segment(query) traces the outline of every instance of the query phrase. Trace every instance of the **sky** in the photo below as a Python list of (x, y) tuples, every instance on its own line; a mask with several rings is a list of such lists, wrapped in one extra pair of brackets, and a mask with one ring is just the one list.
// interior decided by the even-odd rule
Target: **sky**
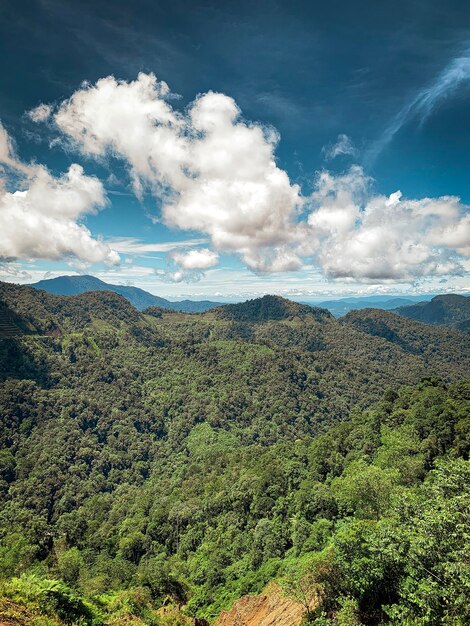
[(171, 1), (3, 0), (0, 8), (0, 280), (25, 283), (65, 274), (90, 273), (110, 283), (134, 285), (164, 297), (236, 299), (274, 293), (300, 299), (352, 295), (470, 292), (470, 4), (457, 0), (357, 1)]

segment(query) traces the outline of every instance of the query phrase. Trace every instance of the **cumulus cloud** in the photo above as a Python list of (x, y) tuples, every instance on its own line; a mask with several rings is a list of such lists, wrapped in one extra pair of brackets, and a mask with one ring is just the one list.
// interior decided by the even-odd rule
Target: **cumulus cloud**
[[(85, 85), (59, 106), (54, 116), (57, 126), (82, 153), (98, 157), (110, 155), (126, 161), (137, 194), (149, 189), (161, 204), (161, 219), (166, 225), (206, 236), (212, 249), (175, 252), (170, 256), (170, 270), (156, 270), (160, 278), (177, 282), (200, 280), (204, 270), (216, 264), (219, 252), (237, 253), (250, 269), (258, 273), (294, 271), (312, 261), (329, 278), (370, 282), (413, 281), (428, 276), (442, 276), (464, 272), (463, 259), (470, 254), (470, 217), (457, 197), (406, 199), (398, 191), (388, 197), (371, 192), (371, 181), (357, 165), (337, 177), (325, 171), (319, 175), (314, 193), (308, 198), (303, 197), (298, 186), (291, 183), (286, 172), (277, 166), (274, 155), (279, 135), (272, 129), (244, 121), (234, 100), (223, 94), (211, 92), (200, 95), (183, 111), (172, 108), (169, 87), (151, 74), (140, 74), (134, 82), (117, 81), (114, 77), (103, 78), (94, 85)], [(355, 150), (347, 135), (341, 135), (328, 151), (329, 159)]]
[(204, 272), (197, 270), (186, 270), (182, 269), (168, 270), (155, 269), (155, 275), (161, 280), (168, 283), (192, 283), (199, 282), (204, 276)]
[(181, 268), (185, 270), (204, 270), (215, 266), (218, 262), (218, 254), (206, 248), (204, 249), (196, 249), (185, 252), (173, 252), (171, 255), (172, 260)]
[[(66, 173), (57, 178), (51, 175), (45, 167), (38, 165), (27, 165), (20, 162), (14, 155), (11, 141), (4, 128), (0, 125), (0, 162), (6, 166), (0, 173), (0, 258), (4, 260), (27, 259), (39, 259), (56, 260), (71, 257), (83, 262), (102, 262), (116, 264), (119, 260), (119, 255), (103, 242), (93, 238), (89, 230), (77, 221), (83, 216), (95, 212), (105, 205), (106, 199), (103, 186), (97, 178), (85, 175), (81, 166), (73, 164)], [(17, 189), (11, 191), (11, 177), (8, 173), (13, 170), (13, 180), (19, 181)]]
[(205, 275), (205, 271), (217, 265), (219, 258), (217, 253), (206, 248), (201, 249), (194, 249), (180, 252), (175, 251), (168, 255), (167, 260), (169, 267), (165, 270), (159, 269), (155, 270), (157, 277), (166, 282), (180, 283), (183, 282), (190, 283), (199, 282)]
[(273, 130), (242, 121), (235, 100), (223, 94), (210, 92), (200, 96), (182, 113), (174, 110), (167, 100), (170, 89), (153, 75), (140, 74), (136, 80), (128, 83), (107, 77), (74, 93), (70, 99), (62, 104), (55, 115), (57, 126), (86, 154), (98, 156), (109, 154), (121, 157), (128, 162), (135, 191), (139, 194), (146, 185), (163, 202), (162, 219), (167, 225), (185, 230), (195, 230), (208, 234), (215, 249), (239, 254), (248, 266), (254, 270), (269, 271), (273, 265), (281, 266), (285, 248), (297, 237), (295, 215), (303, 203), (299, 187), (290, 183), (287, 173), (276, 165), (274, 151), (279, 137)]
[(339, 134), (337, 140), (335, 143), (325, 146), (322, 151), (324, 155), (326, 160), (332, 160), (338, 156), (351, 155), (356, 155), (356, 150), (351, 139), (345, 134)]
[(31, 110), (27, 112), (27, 114), (33, 122), (37, 123), (46, 121), (51, 115), (53, 111), (53, 107), (50, 105), (41, 103), (41, 104)]
[[(22, 163), (16, 157), (13, 142), (6, 130), (0, 122), (0, 164), (3, 165), (3, 172), (6, 167), (16, 172), (26, 175), (33, 171), (32, 167)], [(2, 175), (2, 171), (0, 168), (0, 176)], [(2, 182), (2, 178), (0, 178), (0, 183)], [(3, 174), (4, 178), (7, 174)]]
[(470, 217), (467, 213), (468, 207), (461, 204), (459, 198), (451, 196), (413, 200), (403, 198), (399, 191), (387, 196), (370, 194), (370, 181), (364, 174), (362, 169), (356, 166), (344, 175), (335, 177), (325, 172), (319, 177), (316, 190), (312, 198), (317, 207), (308, 217), (308, 223), (312, 231), (314, 253), (325, 273), (331, 278), (348, 278), (373, 281), (400, 280), (410, 281), (431, 275), (438, 276), (463, 273), (462, 258), (470, 253)]

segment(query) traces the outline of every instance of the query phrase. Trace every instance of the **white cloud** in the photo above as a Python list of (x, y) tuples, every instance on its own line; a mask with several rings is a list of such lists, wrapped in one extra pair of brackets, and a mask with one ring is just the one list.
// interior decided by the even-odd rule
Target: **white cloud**
[(20, 187), (11, 192), (8, 188), (11, 181), (6, 170), (0, 171), (0, 257), (4, 260), (27, 259), (42, 259), (55, 260), (72, 257), (79, 261), (90, 263), (103, 261), (112, 264), (119, 262), (119, 255), (103, 242), (93, 238), (88, 229), (77, 221), (86, 214), (94, 213), (107, 203), (103, 187), (97, 178), (85, 175), (81, 166), (73, 164), (66, 173), (56, 179), (41, 165), (26, 165), (18, 161), (12, 151), (12, 144), (4, 128), (0, 125), (0, 162), (14, 170), (15, 180), (20, 175)]
[(88, 154), (98, 156), (108, 152), (125, 158), (131, 166), (135, 189), (139, 190), (143, 179), (160, 191), (162, 186), (176, 185), (186, 178), (181, 168), (186, 164), (187, 141), (180, 131), (184, 130), (184, 119), (164, 100), (170, 91), (165, 82), (158, 82), (154, 76), (141, 73), (136, 81), (128, 83), (109, 77), (101, 79), (94, 85), (87, 85), (73, 94), (69, 100), (63, 103), (55, 115), (55, 120), (59, 128)]
[(37, 123), (46, 121), (51, 115), (53, 111), (53, 107), (50, 105), (42, 103), (33, 109), (27, 112), (27, 114), (31, 120)]
[(204, 276), (204, 272), (197, 270), (186, 270), (182, 269), (170, 270), (166, 270), (156, 269), (155, 274), (159, 279), (165, 282), (172, 283), (192, 283), (199, 282)]
[[(261, 253), (255, 249), (248, 253), (248, 266), (255, 269), (260, 274), (287, 272), (297, 271), (302, 268), (303, 262), (299, 256), (301, 249), (300, 240), (295, 246), (295, 250), (291, 249), (287, 246), (282, 246), (276, 247), (271, 251), (263, 249)], [(294, 235), (300, 237), (301, 230)]]
[[(13, 142), (6, 130), (0, 122), (0, 164), (20, 173), (27, 175), (33, 171), (32, 167), (22, 163), (16, 158)], [(0, 168), (0, 176), (6, 176)], [(2, 182), (2, 178), (0, 178), (0, 185)]]
[[(277, 166), (274, 155), (278, 137), (274, 130), (244, 121), (234, 100), (224, 94), (209, 92), (197, 97), (183, 113), (170, 105), (168, 86), (151, 75), (141, 74), (132, 82), (118, 81), (112, 77), (101, 79), (94, 85), (85, 85), (60, 106), (54, 118), (59, 129), (86, 154), (98, 157), (109, 155), (123, 159), (127, 163), (136, 194), (149, 189), (161, 203), (161, 219), (166, 225), (206, 236), (213, 250), (173, 253), (171, 260), (174, 267), (156, 272), (162, 279), (179, 282), (200, 280), (203, 270), (214, 266), (219, 252), (237, 253), (247, 266), (256, 273), (289, 272), (300, 269), (306, 260), (315, 263), (327, 277), (347, 281), (415, 281), (428, 276), (458, 275), (464, 271), (462, 261), (470, 252), (470, 218), (466, 216), (467, 209), (456, 197), (406, 199), (398, 192), (388, 197), (371, 193), (369, 180), (358, 165), (338, 177), (324, 171), (318, 178), (317, 188), (310, 198), (302, 197), (299, 187), (291, 183), (286, 172)], [(331, 157), (352, 152), (353, 148), (348, 136), (341, 135), (329, 151)], [(126, 239), (119, 248), (130, 253), (160, 246)], [(307, 219), (300, 213), (307, 208), (310, 212)]]
[(135, 191), (139, 194), (146, 185), (163, 201), (162, 216), (165, 224), (185, 230), (195, 230), (207, 234), (216, 250), (238, 253), (253, 270), (269, 271), (284, 255), (285, 246), (290, 244), (297, 238), (295, 216), (303, 202), (298, 185), (291, 185), (287, 174), (275, 164), (274, 151), (278, 138), (274, 130), (241, 121), (239, 109), (233, 99), (222, 94), (210, 92), (197, 98), (184, 114), (175, 111), (165, 98), (170, 94), (166, 83), (158, 82), (153, 75), (140, 74), (136, 81), (128, 83), (108, 77), (78, 91), (60, 107), (55, 117), (58, 127), (87, 154), (98, 156), (111, 154), (124, 158), (129, 164)]
[(331, 160), (339, 156), (350, 155), (356, 155), (356, 150), (351, 139), (345, 134), (340, 134), (334, 144), (330, 144), (324, 147), (322, 151), (324, 155), (327, 160)]
[(167, 256), (169, 268), (164, 270), (158, 269), (154, 271), (157, 277), (166, 282), (179, 283), (190, 283), (199, 282), (205, 275), (204, 271), (214, 267), (218, 264), (219, 257), (217, 253), (206, 248), (201, 249), (195, 249), (182, 252), (176, 251)]
[(169, 252), (176, 249), (199, 245), (207, 243), (207, 238), (189, 239), (180, 241), (160, 242), (145, 242), (136, 238), (126, 237), (121, 238), (113, 238), (106, 241), (112, 248), (118, 252), (135, 255), (144, 255), (148, 253)]
[(317, 259), (327, 276), (335, 278), (351, 278), (357, 280), (388, 281), (411, 281), (431, 275), (440, 276), (463, 273), (462, 256), (470, 254), (470, 217), (467, 213), (468, 208), (461, 204), (458, 198), (449, 196), (416, 200), (403, 199), (400, 191), (387, 196), (369, 194), (369, 181), (361, 169), (355, 166), (346, 175), (335, 177), (325, 172), (320, 176), (313, 199), (317, 206), (308, 219), (314, 238), (313, 248)]
[(171, 258), (178, 266), (184, 270), (203, 270), (208, 269), (217, 265), (219, 259), (218, 254), (206, 248), (204, 249), (194, 249), (187, 252), (175, 252), (171, 254)]

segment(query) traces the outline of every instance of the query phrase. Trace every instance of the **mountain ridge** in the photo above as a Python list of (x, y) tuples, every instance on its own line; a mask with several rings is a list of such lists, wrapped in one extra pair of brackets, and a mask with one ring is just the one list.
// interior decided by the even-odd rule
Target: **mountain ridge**
[(420, 302), (415, 304), (394, 309), (394, 312), (401, 316), (428, 324), (449, 326), (457, 328), (465, 332), (469, 332), (470, 320), (470, 296), (454, 294), (443, 294), (436, 296), (429, 301)]
[(162, 308), (188, 312), (201, 312), (221, 305), (223, 303), (204, 300), (202, 301), (184, 300), (176, 302), (152, 294), (140, 288), (132, 286), (118, 285), (107, 283), (91, 275), (66, 275), (49, 279), (46, 279), (27, 285), (36, 289), (41, 289), (51, 294), (67, 296), (72, 295), (77, 295), (93, 291), (112, 291), (123, 296), (140, 311), (151, 306), (158, 306)]
[(411, 295), (393, 295), (391, 296), (352, 296), (327, 300), (311, 302), (305, 301), (305, 303), (310, 305), (328, 309), (335, 317), (340, 317), (346, 314), (350, 311), (367, 308), (374, 308), (386, 310), (393, 310), (401, 306), (406, 306), (414, 304), (422, 300), (430, 299), (433, 296), (423, 296), (419, 297)]
[[(467, 358), (467, 335), (456, 328), (426, 324), (380, 309), (362, 309), (351, 312), (338, 320), (327, 310), (297, 303), (278, 296), (266, 296), (237, 304), (227, 305), (193, 316), (187, 313), (159, 307), (138, 311), (123, 295), (108, 291), (87, 292), (71, 296), (59, 296), (28, 286), (0, 283), (0, 299), (19, 323), (39, 334), (60, 335), (104, 325), (115, 328), (126, 328), (134, 334), (141, 335), (145, 343), (153, 333), (158, 333), (160, 342), (162, 333), (178, 327), (178, 333), (189, 333), (190, 341), (209, 342), (216, 339), (259, 344), (290, 351), (321, 355), (349, 364), (356, 350), (369, 364), (376, 363), (379, 368), (386, 349), (389, 358), (405, 369), (424, 372), (426, 367), (438, 367), (436, 373), (445, 377), (446, 367), (450, 366), (457, 346), (463, 350), (461, 368)], [(397, 379), (404, 383), (408, 381), (405, 377)]]

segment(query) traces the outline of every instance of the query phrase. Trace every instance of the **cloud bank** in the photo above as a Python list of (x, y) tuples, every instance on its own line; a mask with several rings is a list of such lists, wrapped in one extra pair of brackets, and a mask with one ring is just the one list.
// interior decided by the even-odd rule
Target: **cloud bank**
[(325, 172), (319, 177), (313, 199), (318, 208), (309, 215), (308, 222), (315, 234), (318, 261), (327, 276), (334, 278), (351, 278), (361, 281), (411, 281), (428, 276), (441, 276), (464, 273), (462, 258), (470, 255), (470, 216), (458, 198), (450, 196), (412, 200), (404, 199), (399, 191), (388, 196), (369, 194), (370, 181), (361, 168), (356, 166), (350, 169), (347, 174), (335, 177)]
[[(103, 186), (97, 178), (85, 175), (81, 166), (74, 163), (65, 174), (57, 178), (51, 175), (45, 167), (38, 165), (28, 165), (21, 162), (15, 157), (10, 139), (5, 129), (0, 124), (0, 163), (4, 166), (0, 171), (0, 260), (31, 259), (56, 260), (67, 258), (72, 258), (87, 263), (103, 262), (116, 265), (119, 261), (119, 255), (103, 242), (93, 238), (89, 230), (77, 221), (85, 215), (94, 213), (107, 204)], [(12, 191), (7, 188), (16, 180), (18, 188)]]
[[(372, 182), (357, 165), (339, 176), (324, 171), (318, 176), (313, 194), (307, 198), (276, 163), (275, 150), (279, 137), (273, 129), (245, 121), (233, 99), (223, 94), (211, 92), (200, 95), (183, 112), (172, 108), (168, 86), (151, 74), (140, 74), (134, 82), (119, 81), (112, 77), (103, 78), (93, 85), (84, 85), (52, 114), (57, 127), (81, 153), (101, 158), (108, 155), (126, 162), (136, 195), (151, 190), (161, 206), (161, 219), (167, 226), (206, 236), (211, 248), (173, 252), (170, 259), (174, 269), (160, 272), (162, 279), (178, 281), (201, 279), (203, 271), (216, 265), (219, 253), (236, 253), (255, 273), (292, 272), (313, 261), (328, 278), (369, 282), (412, 281), (429, 276), (460, 275), (463, 271), (463, 260), (470, 254), (470, 225), (466, 207), (455, 197), (405, 199), (397, 192), (387, 197), (373, 192)], [(350, 153), (353, 148), (346, 136), (341, 136), (331, 150), (332, 156)]]

